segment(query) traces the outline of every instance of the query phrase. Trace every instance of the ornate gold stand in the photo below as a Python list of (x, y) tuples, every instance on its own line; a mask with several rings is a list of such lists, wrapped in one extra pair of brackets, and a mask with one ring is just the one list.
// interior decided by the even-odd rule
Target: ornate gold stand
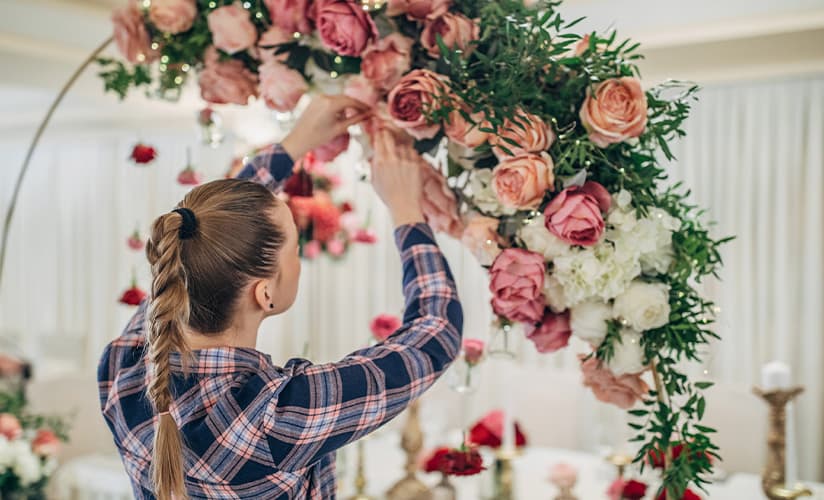
[(626, 467), (630, 465), (633, 461), (633, 457), (628, 455), (617, 453), (613, 453), (606, 457), (606, 460), (617, 468), (618, 478), (623, 478), (624, 476)]
[(418, 479), (416, 474), (418, 467), (417, 461), (419, 453), (423, 445), (423, 437), (418, 417), (419, 401), (414, 401), (408, 408), (408, 416), (402, 434), (401, 446), (407, 457), (405, 468), (406, 476), (396, 483), (387, 491), (386, 496), (388, 500), (431, 500), (431, 495), (428, 487)]
[(767, 464), (762, 474), (762, 487), (765, 494), (770, 500), (794, 499), (804, 496), (812, 496), (812, 492), (801, 484), (789, 486), (785, 485), (786, 405), (803, 391), (803, 387), (797, 387), (785, 390), (775, 390), (765, 391), (757, 387), (752, 390), (770, 405), (769, 421), (770, 425), (767, 442), (768, 446)]
[(496, 455), (493, 473), (494, 473), (493, 500), (514, 500), (514, 473), (512, 463), (516, 453), (503, 451), (499, 451)]
[(348, 500), (375, 500), (365, 493), (367, 481), (365, 476), (364, 467), (364, 441), (362, 439), (357, 442), (357, 465), (355, 483), (356, 493)]

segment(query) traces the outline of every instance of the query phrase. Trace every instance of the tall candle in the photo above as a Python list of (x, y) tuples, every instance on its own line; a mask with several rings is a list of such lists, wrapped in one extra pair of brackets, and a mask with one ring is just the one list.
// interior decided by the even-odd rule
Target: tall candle
[(791, 372), (790, 368), (787, 364), (777, 361), (773, 361), (766, 364), (762, 369), (762, 388), (767, 391), (779, 389), (789, 389), (791, 382)]
[[(798, 480), (797, 449), (796, 447), (794, 413), (793, 403), (791, 401), (786, 408), (785, 437), (785, 484), (790, 487), (794, 486)], [(772, 390), (783, 390), (791, 388), (791, 369), (789, 365), (778, 361), (773, 361), (766, 364), (762, 369), (762, 388), (767, 391)]]
[(503, 408), (503, 426), (502, 445), (501, 450), (506, 454), (512, 453), (515, 449), (515, 443), (514, 420), (511, 406), (507, 406)]

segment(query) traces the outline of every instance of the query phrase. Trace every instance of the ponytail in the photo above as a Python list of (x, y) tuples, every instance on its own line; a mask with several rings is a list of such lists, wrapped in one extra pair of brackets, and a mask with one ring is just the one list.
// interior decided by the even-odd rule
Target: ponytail
[(181, 360), (185, 363), (187, 349), (183, 334), (183, 325), (187, 323), (190, 309), (185, 270), (181, 258), (180, 228), (183, 223), (182, 213), (173, 212), (159, 217), (153, 224), (151, 238), (147, 246), (147, 256), (152, 268), (153, 279), (149, 312), (148, 348), (151, 370), (150, 381), (148, 387), (148, 397), (159, 416), (159, 422), (154, 438), (151, 476), (156, 496), (159, 500), (179, 500), (187, 498), (184, 480), (183, 447), (181, 434), (174, 419), (169, 412), (173, 397), (171, 390), (172, 375), (170, 365), (170, 354), (174, 351), (181, 352)]

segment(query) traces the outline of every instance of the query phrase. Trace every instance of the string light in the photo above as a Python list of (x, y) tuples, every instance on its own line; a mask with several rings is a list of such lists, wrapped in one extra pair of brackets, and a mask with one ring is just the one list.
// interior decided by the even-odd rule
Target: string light
[(262, 12), (257, 12), (255, 15), (256, 18), (261, 19), (263, 18), (263, 16)]
[(212, 1), (208, 3), (209, 8), (213, 9), (217, 6), (216, 2)]
[(301, 37), (301, 33), (299, 32), (294, 32), (293, 34), (293, 38), (296, 39), (300, 39)]
[(244, 1), (243, 6), (245, 9), (249, 9), (251, 7), (251, 3), (249, 2), (245, 2)]
[(169, 57), (165, 55), (161, 57), (161, 62), (164, 63), (168, 63), (169, 61)]
[(157, 50), (159, 48), (159, 44), (156, 42), (152, 42), (151, 47), (152, 50)]
[(140, 53), (141, 54), (138, 54), (136, 58), (138, 62), (142, 62), (145, 61), (146, 58), (144, 54)]
[(341, 64), (342, 62), (342, 58), (339, 56), (335, 56), (334, 58), (334, 62), (337, 64)]
[(331, 71), (330, 73), (330, 77), (333, 79), (337, 78), (339, 75), (340, 74), (336, 71)]
[(149, 8), (151, 5), (151, 0), (143, 0), (143, 4), (142, 2), (144, 8)]
[(161, 64), (159, 65), (159, 69), (161, 72), (165, 72), (167, 69), (167, 65), (163, 64)]
[(191, 68), (189, 64), (184, 63), (181, 67), (181, 70), (184, 72), (188, 72)]
[(182, 84), (183, 80), (184, 79), (180, 76), (178, 76), (174, 78), (174, 80), (175, 84), (179, 85)]

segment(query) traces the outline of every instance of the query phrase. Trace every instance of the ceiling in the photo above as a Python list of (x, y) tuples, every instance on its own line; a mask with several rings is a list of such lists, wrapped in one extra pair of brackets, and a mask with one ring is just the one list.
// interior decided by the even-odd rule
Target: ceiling
[[(641, 63), (645, 81), (658, 81), (670, 77), (695, 80), (703, 83), (742, 79), (753, 79), (824, 71), (824, 0), (624, 0), (567, 0), (561, 8), (567, 18), (588, 16), (580, 30), (619, 28), (619, 33), (642, 42), (647, 59)], [(0, 0), (0, 111), (0, 128), (19, 130), (29, 128), (40, 118), (63, 83), (86, 56), (110, 34), (110, 10), (125, 0)], [(72, 90), (54, 120), (65, 123), (94, 122), (109, 124), (162, 119), (167, 123), (175, 118), (190, 120), (193, 112), (201, 105), (196, 91), (188, 92), (180, 104), (173, 105), (136, 96), (120, 104), (114, 96), (102, 95), (102, 85), (92, 70), (87, 70)]]

